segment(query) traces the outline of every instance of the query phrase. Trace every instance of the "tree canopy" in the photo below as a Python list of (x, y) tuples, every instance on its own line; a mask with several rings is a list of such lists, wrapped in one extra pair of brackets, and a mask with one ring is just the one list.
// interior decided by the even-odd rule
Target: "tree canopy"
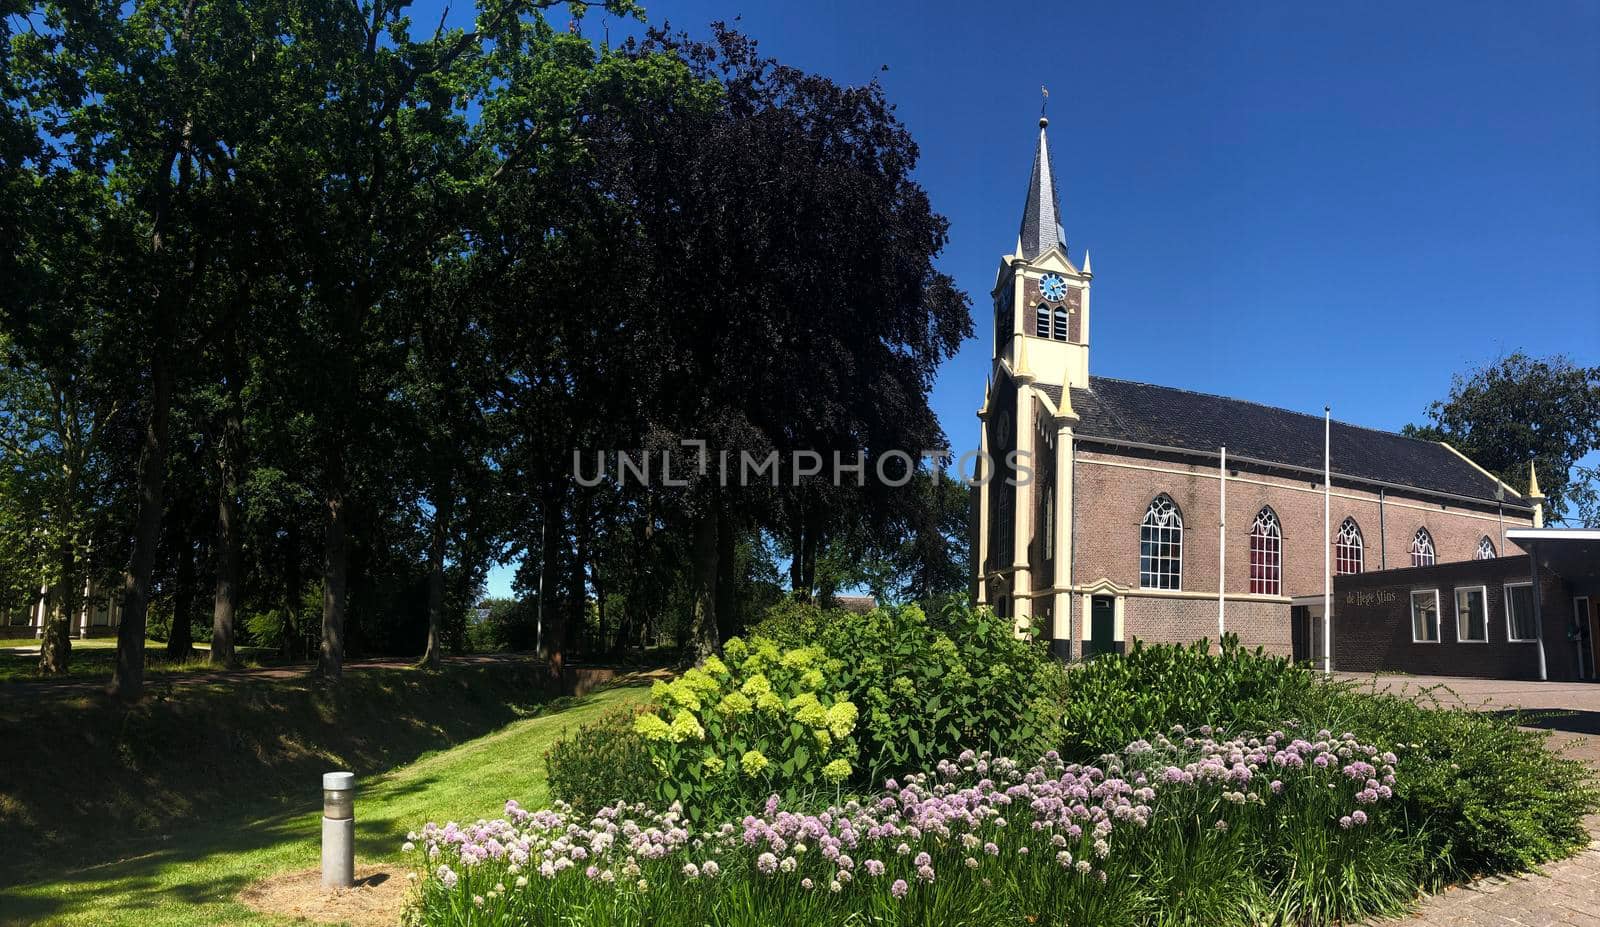
[[(213, 663), (232, 667), (236, 645), (271, 646), (287, 657), (313, 657), (333, 683), (348, 652), (417, 653), (426, 663), (467, 642), (466, 615), (492, 563), (521, 560), (520, 601), (495, 626), (525, 622), (555, 671), (573, 648), (599, 653), (668, 639), (703, 654), (785, 590), (808, 597), (862, 584), (888, 595), (933, 596), (965, 586), (964, 488), (929, 473), (900, 486), (791, 480), (728, 486), (697, 472), (681, 486), (575, 481), (574, 450), (684, 453), (684, 441), (703, 441), (707, 454), (809, 451), (863, 460), (945, 445), (926, 396), (936, 370), (971, 332), (967, 298), (936, 265), (948, 228), (914, 178), (917, 148), (879, 85), (845, 86), (763, 57), (752, 40), (718, 24), (704, 41), (660, 30), (615, 46), (583, 36), (583, 4), (566, 4), (564, 28), (546, 18), (550, 0), (480, 0), (469, 28), (414, 22), (405, 0), (143, 1), (89, 4), (18, 1), (0, 12), (0, 449), (0, 614), (46, 601), (53, 616), (41, 667), (59, 673), (69, 656), (66, 629), (83, 589), (114, 592), (122, 607), (115, 692), (139, 697), (147, 631), (180, 655), (209, 633)], [(891, 563), (911, 579), (898, 588), (827, 564)], [(640, 16), (631, 0), (606, 0), (608, 14)]]

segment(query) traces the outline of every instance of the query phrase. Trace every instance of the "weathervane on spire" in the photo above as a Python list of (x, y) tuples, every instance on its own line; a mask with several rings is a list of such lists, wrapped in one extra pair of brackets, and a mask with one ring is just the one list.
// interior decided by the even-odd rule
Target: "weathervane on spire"
[(1045, 110), (1048, 103), (1049, 95), (1047, 85), (1041, 84), (1041, 93), (1042, 97), (1041, 108), (1041, 116), (1045, 116)]

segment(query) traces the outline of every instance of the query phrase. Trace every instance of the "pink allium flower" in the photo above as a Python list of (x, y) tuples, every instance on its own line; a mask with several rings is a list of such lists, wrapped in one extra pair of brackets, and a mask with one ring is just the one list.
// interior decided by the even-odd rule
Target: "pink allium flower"
[(898, 899), (904, 898), (908, 894), (909, 886), (904, 879), (897, 879), (892, 885), (890, 890), (892, 896)]

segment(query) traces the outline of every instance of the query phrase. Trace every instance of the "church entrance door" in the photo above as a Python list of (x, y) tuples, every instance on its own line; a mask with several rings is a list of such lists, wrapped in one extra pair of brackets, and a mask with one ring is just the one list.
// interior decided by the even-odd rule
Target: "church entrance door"
[(1088, 652), (1090, 657), (1105, 653), (1115, 652), (1114, 634), (1115, 633), (1114, 598), (1106, 596), (1094, 596), (1091, 602), (1091, 631)]

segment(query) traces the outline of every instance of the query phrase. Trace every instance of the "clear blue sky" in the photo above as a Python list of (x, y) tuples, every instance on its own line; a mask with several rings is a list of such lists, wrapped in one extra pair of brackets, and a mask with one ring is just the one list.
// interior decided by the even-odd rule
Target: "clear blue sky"
[[(871, 2), (663, 2), (646, 3), (650, 20), (701, 33), (712, 19), (734, 19), (773, 57), (848, 84), (879, 78), (922, 150), (918, 177), (953, 228), (942, 265), (973, 296), (978, 335), (943, 370), (930, 400), (955, 447), (971, 446), (990, 349), (987, 296), (1001, 255), (1014, 247), (1035, 137), (1041, 83), (1050, 88), (1051, 141), (1072, 257), (1092, 251), (1095, 276), (1091, 368), (1094, 373), (1218, 393), (1315, 413), (1328, 402), (1338, 419), (1392, 430), (1421, 418), (1428, 402), (1446, 395), (1452, 374), (1517, 349), (1600, 364), (1600, 3), (1547, 0), (1532, 4), (1463, 2), (1026, 4)], [(591, 15), (584, 33), (623, 35), (630, 25)], [(508, 592), (510, 570), (491, 576), (490, 593)]]

